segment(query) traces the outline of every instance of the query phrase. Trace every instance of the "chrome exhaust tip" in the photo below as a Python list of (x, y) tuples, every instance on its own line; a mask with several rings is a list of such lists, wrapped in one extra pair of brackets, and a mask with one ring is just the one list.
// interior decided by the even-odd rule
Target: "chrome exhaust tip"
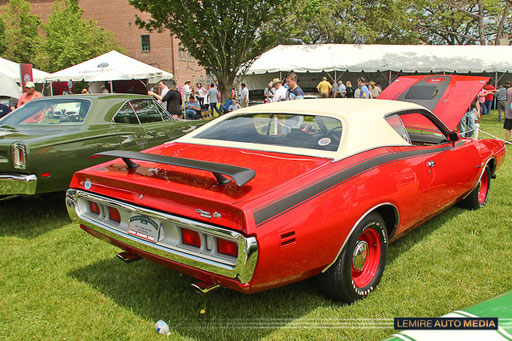
[(199, 282), (191, 284), (192, 287), (202, 294), (205, 294), (219, 287), (221, 285), (210, 283), (202, 282)]
[(141, 259), (141, 257), (135, 254), (130, 253), (125, 251), (126, 252), (121, 252), (115, 255), (124, 262), (126, 263), (130, 263), (137, 260)]

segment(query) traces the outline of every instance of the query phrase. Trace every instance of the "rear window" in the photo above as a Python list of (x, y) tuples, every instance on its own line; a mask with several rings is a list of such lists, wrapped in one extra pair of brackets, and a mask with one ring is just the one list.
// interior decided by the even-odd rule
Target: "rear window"
[(234, 116), (222, 121), (206, 130), (194, 136), (194, 138), (269, 145), (300, 148), (329, 151), (336, 151), (340, 144), (342, 133), (342, 124), (340, 120), (330, 117), (318, 115), (311, 115), (280, 113), (259, 113), (257, 114), (241, 114)]
[(83, 123), (89, 111), (91, 104), (91, 100), (81, 99), (58, 99), (52, 98), (50, 99), (45, 99), (28, 102), (5, 117), (0, 122), (1, 125), (8, 125), (12, 126), (29, 124), (34, 125), (79, 125)]

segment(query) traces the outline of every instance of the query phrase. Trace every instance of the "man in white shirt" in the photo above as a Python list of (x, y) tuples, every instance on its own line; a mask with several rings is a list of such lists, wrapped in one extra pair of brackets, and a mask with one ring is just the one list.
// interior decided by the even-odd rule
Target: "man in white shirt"
[[(160, 90), (160, 96), (163, 98), (169, 90), (168, 86), (165, 84), (163, 80), (160, 80), (158, 84), (159, 84)], [(167, 102), (158, 101), (162, 104), (163, 109), (164, 108), (167, 108)]]
[(377, 98), (380, 94), (382, 91), (376, 84), (374, 81), (370, 81), (369, 83), (370, 85), (369, 90), (373, 98)]
[(183, 102), (188, 101), (189, 97), (191, 93), (191, 90), (190, 81), (186, 81), (184, 85), (182, 91), (183, 89), (183, 96), (185, 100)]
[(287, 94), (287, 90), (283, 85), (282, 87), (282, 82), (283, 81), (278, 78), (274, 78), (272, 82), (272, 85), (276, 91), (272, 100), (273, 102), (277, 102), (286, 100)]
[(338, 83), (336, 95), (336, 97), (340, 98), (344, 98), (346, 94), (346, 86), (344, 85), (342, 80), (339, 80)]
[(249, 91), (245, 83), (241, 83), (241, 88), (242, 88), (240, 96), (241, 107), (248, 107), (249, 99)]

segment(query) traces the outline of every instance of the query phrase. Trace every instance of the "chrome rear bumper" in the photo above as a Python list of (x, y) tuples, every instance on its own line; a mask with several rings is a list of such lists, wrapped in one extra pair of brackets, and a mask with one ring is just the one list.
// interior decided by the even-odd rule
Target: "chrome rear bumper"
[(37, 185), (37, 177), (34, 175), (10, 174), (6, 175), (0, 175), (0, 195), (31, 195), (35, 194)]
[[(165, 259), (174, 262), (226, 277), (235, 279), (244, 284), (250, 281), (254, 273), (258, 256), (258, 248), (256, 238), (252, 237), (247, 237), (237, 232), (223, 228), (133, 205), (106, 197), (79, 190), (69, 189), (66, 194), (66, 207), (73, 222), (83, 225), (112, 239), (134, 248)], [(134, 214), (150, 217), (161, 222), (160, 232), (155, 243), (135, 237), (128, 233), (128, 226), (130, 219)], [(217, 252), (216, 238), (228, 239), (238, 244), (238, 257), (233, 257), (224, 255)], [(182, 227), (200, 233), (202, 244), (201, 248), (196, 248), (181, 244)], [(109, 207), (115, 208), (120, 212), (121, 222), (117, 223), (109, 219)], [(92, 213), (89, 208), (91, 202), (98, 204), (100, 208), (100, 214)]]

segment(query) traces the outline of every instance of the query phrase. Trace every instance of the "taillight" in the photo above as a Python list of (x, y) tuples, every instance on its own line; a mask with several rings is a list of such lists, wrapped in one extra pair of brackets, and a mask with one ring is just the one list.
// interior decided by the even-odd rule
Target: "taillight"
[(112, 207), (109, 207), (109, 214), (110, 220), (114, 221), (120, 224), (121, 220), (120, 214), (118, 210)]
[(22, 144), (16, 143), (12, 145), (13, 165), (13, 167), (17, 169), (25, 169), (26, 167), (26, 147)]
[(217, 248), (218, 252), (227, 255), (235, 257), (237, 257), (238, 253), (238, 246), (235, 242), (219, 238), (217, 240)]
[(198, 232), (183, 228), (182, 231), (182, 242), (187, 245), (194, 246), (200, 248), (201, 244), (200, 236)]
[(90, 201), (90, 212), (98, 215), (100, 214), (100, 209), (99, 205), (95, 202)]

